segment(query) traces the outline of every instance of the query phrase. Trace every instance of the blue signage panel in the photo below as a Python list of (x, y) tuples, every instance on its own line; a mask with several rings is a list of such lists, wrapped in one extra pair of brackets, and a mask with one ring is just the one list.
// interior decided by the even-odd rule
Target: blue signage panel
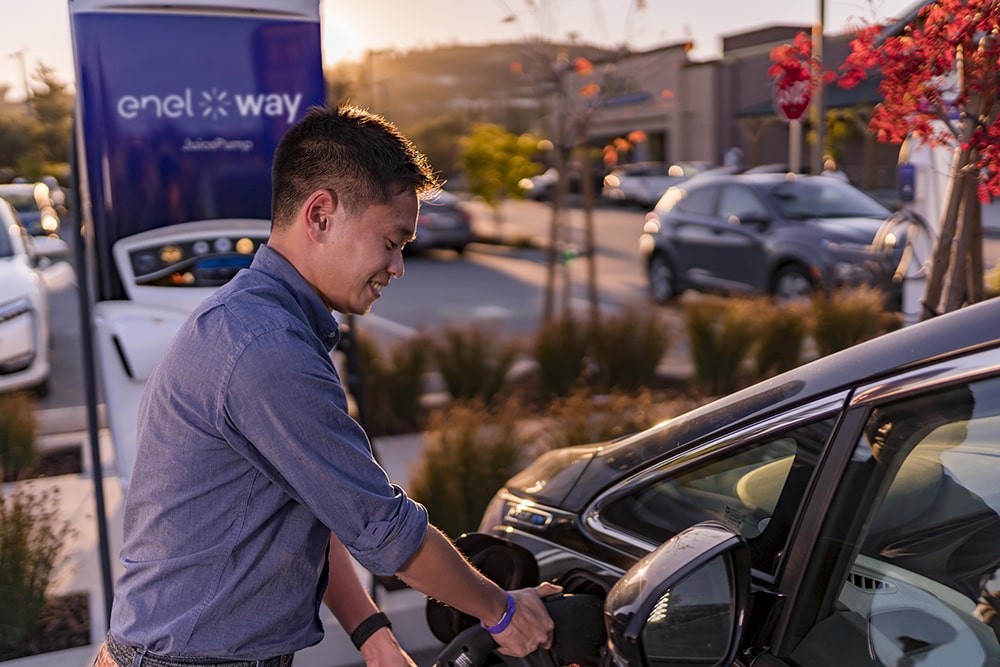
[(92, 222), (90, 236), (96, 261), (97, 300), (124, 298), (110, 248), (116, 240), (142, 231), (195, 220), (270, 217), (270, 165), (276, 145), (284, 132), (312, 106), (325, 104), (319, 22), (265, 14), (147, 11), (83, 11), (72, 14), (83, 144), (78, 166), (86, 170)]

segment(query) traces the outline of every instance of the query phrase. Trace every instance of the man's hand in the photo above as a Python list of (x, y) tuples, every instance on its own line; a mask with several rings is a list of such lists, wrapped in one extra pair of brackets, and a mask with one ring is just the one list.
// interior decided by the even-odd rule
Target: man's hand
[(503, 631), (494, 636), (499, 652), (514, 657), (524, 657), (539, 648), (551, 648), (554, 624), (545, 607), (542, 598), (561, 592), (562, 587), (546, 582), (535, 587), (510, 591), (515, 603), (515, 611), (509, 626)]
[(390, 628), (380, 628), (365, 641), (360, 650), (365, 661), (366, 667), (417, 667), (411, 657), (401, 648)]

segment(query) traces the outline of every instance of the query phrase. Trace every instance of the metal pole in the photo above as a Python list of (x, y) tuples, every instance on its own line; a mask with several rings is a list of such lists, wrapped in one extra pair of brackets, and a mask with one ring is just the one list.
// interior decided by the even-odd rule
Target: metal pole
[(89, 289), (90, 283), (86, 265), (85, 238), (83, 232), (82, 182), (79, 177), (80, 169), (76, 139), (77, 132), (74, 126), (71, 161), (71, 165), (75, 183), (73, 199), (76, 223), (75, 253), (80, 312), (81, 337), (87, 416), (87, 425), (94, 489), (96, 518), (98, 531), (98, 548), (104, 601), (106, 629), (110, 627), (113, 596), (113, 584), (110, 561), (110, 549), (104, 493), (103, 472), (100, 453), (98, 427), (97, 392), (93, 338), (93, 327)]
[[(812, 93), (812, 105), (810, 117), (814, 130), (816, 141), (811, 156), (811, 174), (818, 174), (822, 172), (825, 137), (825, 122), (823, 89), (825, 85), (820, 77), (815, 80)], [(818, 22), (814, 24), (812, 32), (813, 54), (815, 64), (822, 72), (823, 56), (823, 42), (825, 11), (825, 0), (818, 0)]]
[(801, 142), (802, 131), (801, 130), (801, 121), (798, 119), (789, 120), (789, 172), (794, 173), (801, 173), (802, 169)]

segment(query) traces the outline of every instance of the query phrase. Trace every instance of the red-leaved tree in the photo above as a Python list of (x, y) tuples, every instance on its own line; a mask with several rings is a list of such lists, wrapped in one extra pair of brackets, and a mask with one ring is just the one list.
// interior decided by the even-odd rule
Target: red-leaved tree
[[(983, 299), (983, 280), (981, 204), (1000, 194), (1000, 125), (997, 102), (1000, 85), (1000, 0), (937, 0), (926, 4), (908, 24), (868, 25), (857, 31), (848, 57), (840, 68), (839, 86), (849, 88), (876, 71), (882, 76), (878, 90), (883, 100), (874, 107), (870, 128), (880, 142), (901, 143), (908, 138), (922, 145), (949, 147), (954, 155), (945, 202), (938, 223), (938, 236), (932, 256), (923, 302), (923, 319)], [(783, 47), (773, 53), (774, 67), (795, 68), (802, 59), (802, 48)]]

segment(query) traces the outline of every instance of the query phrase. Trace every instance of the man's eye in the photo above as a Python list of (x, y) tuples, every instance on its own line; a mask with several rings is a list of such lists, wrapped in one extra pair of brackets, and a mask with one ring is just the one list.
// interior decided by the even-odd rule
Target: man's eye
[(399, 247), (395, 242), (390, 239), (387, 239), (387, 249), (391, 250), (395, 250)]

